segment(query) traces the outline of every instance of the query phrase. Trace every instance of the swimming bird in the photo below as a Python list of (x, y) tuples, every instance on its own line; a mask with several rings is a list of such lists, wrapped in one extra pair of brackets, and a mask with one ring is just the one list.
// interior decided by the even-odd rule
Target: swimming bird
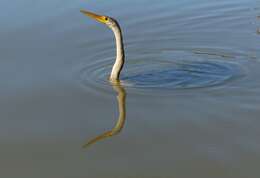
[(124, 48), (122, 32), (119, 23), (113, 18), (108, 16), (95, 14), (95, 13), (83, 10), (80, 10), (82, 13), (91, 18), (95, 19), (95, 20), (104, 24), (108, 26), (113, 32), (115, 37), (116, 45), (116, 59), (109, 77), (110, 82), (111, 81), (115, 81), (119, 80), (121, 70), (122, 70), (124, 64), (125, 58)]
[[(234, 76), (234, 70), (225, 63), (219, 64), (213, 61), (204, 60), (206, 61), (182, 61), (178, 63), (173, 63), (165, 68), (157, 70), (153, 70), (143, 73), (138, 73), (132, 76), (123, 77), (122, 79), (129, 81), (135, 86), (148, 87), (155, 88), (153, 87), (176, 88), (189, 88), (210, 86), (218, 84), (227, 80)], [(109, 82), (118, 82), (120, 78), (120, 73), (124, 65), (125, 60), (125, 56), (123, 38), (121, 29), (119, 24), (114, 18), (104, 15), (100, 15), (84, 10), (79, 10), (84, 14), (89, 17), (108, 26), (113, 32), (115, 37), (116, 45), (116, 59), (112, 68), (109, 78)]]

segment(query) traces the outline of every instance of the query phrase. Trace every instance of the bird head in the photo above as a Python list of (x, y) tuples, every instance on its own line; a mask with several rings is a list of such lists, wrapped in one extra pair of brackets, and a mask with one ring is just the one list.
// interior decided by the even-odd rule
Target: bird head
[(95, 14), (95, 13), (83, 10), (80, 10), (80, 12), (81, 12), (85, 15), (97, 21), (107, 25), (110, 28), (112, 28), (117, 25), (117, 24), (116, 20), (108, 16)]

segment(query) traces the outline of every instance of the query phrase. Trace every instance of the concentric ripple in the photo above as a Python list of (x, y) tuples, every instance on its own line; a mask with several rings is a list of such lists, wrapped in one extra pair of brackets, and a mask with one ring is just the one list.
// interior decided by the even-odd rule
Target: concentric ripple
[[(210, 59), (208, 55), (203, 55), (188, 51), (170, 51), (172, 52), (157, 53), (153, 52), (151, 53), (147, 52), (142, 54), (135, 55), (127, 57), (125, 65), (120, 78), (124, 86), (128, 88), (140, 89), (150, 90), (148, 89), (168, 90), (181, 89), (202, 88), (223, 85), (227, 82), (235, 79), (241, 76), (242, 74), (240, 67), (233, 62), (223, 59)], [(106, 52), (98, 55), (99, 59), (92, 59), (93, 63), (86, 66), (80, 71), (80, 80), (85, 86), (92, 87), (96, 89), (106, 89), (109, 84), (108, 79), (114, 60), (114, 56), (106, 57)], [(97, 58), (97, 56), (92, 57)]]
[[(185, 2), (174, 1), (166, 1), (168, 2), (152, 8), (150, 6), (144, 11), (142, 7), (135, 9), (139, 14), (140, 18), (136, 18), (135, 12), (130, 11), (126, 11), (122, 14), (115, 16), (120, 23), (123, 31), (126, 56), (126, 62), (120, 77), (123, 85), (128, 89), (137, 93), (144, 93), (150, 90), (155, 91), (159, 91), (160, 94), (169, 91), (203, 88), (215, 88), (218, 86), (227, 86), (238, 79), (244, 76), (243, 63), (252, 55), (247, 52), (247, 49), (254, 50), (251, 46), (249, 49), (247, 44), (257, 44), (255, 40), (244, 38), (244, 34), (249, 33), (243, 27), (248, 26), (248, 20), (243, 20), (252, 16), (245, 4), (241, 4), (234, 1), (228, 2), (201, 3), (197, 6), (193, 6), (189, 9), (176, 7), (186, 7)], [(80, 83), (89, 88), (100, 91), (106, 91), (111, 90), (110, 84), (107, 80), (112, 68), (115, 58), (113, 35), (108, 33), (103, 36), (98, 35), (94, 38), (89, 38), (86, 46), (82, 51), (89, 47), (89, 53), (84, 56), (85, 60), (80, 65), (79, 75)], [(255, 26), (251, 33), (255, 35)], [(172, 11), (173, 6), (176, 10)]]

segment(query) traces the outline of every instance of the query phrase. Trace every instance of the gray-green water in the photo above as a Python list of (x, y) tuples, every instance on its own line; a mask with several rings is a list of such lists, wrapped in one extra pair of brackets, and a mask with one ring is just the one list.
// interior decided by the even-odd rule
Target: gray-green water
[[(65, 1), (57, 0), (37, 1), (1, 0), (0, 23), (1, 27), (0, 32), (0, 106), (0, 177), (9, 178), (86, 178), (115, 178), (119, 177), (134, 178), (144, 177), (183, 178), (258, 178), (260, 174), (260, 54), (260, 2), (256, 0), (221, 0), (217, 1), (201, 0), (166, 1), (144, 0), (121, 1), (117, 0), (104, 1)], [(123, 30), (126, 52), (126, 65), (122, 73), (123, 85), (113, 89), (106, 79), (113, 63), (115, 52), (112, 32), (104, 26), (84, 16), (79, 12), (81, 8), (114, 17), (119, 21)], [(86, 148), (81, 147), (95, 137), (115, 127), (119, 113), (118, 106), (123, 101), (116, 97), (118, 93), (122, 97), (126, 94), (125, 108), (126, 116), (124, 125), (120, 126), (121, 132), (115, 136), (104, 139)]]

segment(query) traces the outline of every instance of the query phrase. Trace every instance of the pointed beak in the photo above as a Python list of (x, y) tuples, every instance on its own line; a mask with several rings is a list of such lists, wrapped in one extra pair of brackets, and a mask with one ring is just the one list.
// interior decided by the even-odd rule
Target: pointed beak
[(96, 20), (97, 21), (101, 22), (102, 23), (106, 23), (106, 17), (101, 15), (98, 15), (94, 13), (88, 11), (82, 10), (80, 10), (80, 12), (89, 17)]

